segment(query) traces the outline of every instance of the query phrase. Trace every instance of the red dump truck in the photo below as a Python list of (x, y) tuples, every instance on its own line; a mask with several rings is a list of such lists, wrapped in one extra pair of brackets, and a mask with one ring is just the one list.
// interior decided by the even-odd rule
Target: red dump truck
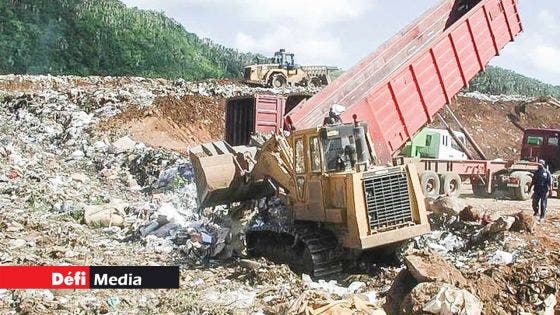
[(522, 26), (516, 0), (446, 0), (428, 12), (332, 83), (306, 102), (294, 108), (288, 115), (296, 128), (320, 125), (332, 104), (341, 104), (347, 109), (342, 118), (350, 122), (355, 113), (359, 119), (368, 122), (378, 159), (388, 163), (392, 161), (393, 155), (425, 125), (431, 122), (437, 113), (477, 74), (484, 69), (488, 63), (508, 42), (513, 41), (522, 30)]
[[(347, 107), (342, 121), (351, 121), (356, 114), (358, 120), (367, 122), (378, 161), (382, 163), (392, 163), (395, 156), (405, 144), (424, 126), (432, 121), (437, 114), (477, 74), (485, 69), (490, 60), (509, 42), (513, 41), (523, 29), (518, 11), (517, 0), (444, 0), (425, 14), (310, 99), (294, 107), (276, 111), (276, 115), (283, 112), (276, 120), (290, 125), (287, 129), (293, 128), (300, 129), (321, 125), (333, 103)], [(490, 193), (499, 186), (505, 185), (520, 199), (528, 199), (528, 192), (518, 182), (525, 182), (531, 171), (536, 168), (536, 164), (524, 162), (499, 162), (482, 160), (458, 162), (424, 159), (420, 160), (396, 160), (401, 163), (416, 163), (420, 169), (426, 193), (430, 195), (439, 194), (440, 190), (429, 186), (436, 181), (438, 187), (453, 189), (459, 177), (459, 183), (469, 178), (476, 194)], [(227, 130), (228, 135), (233, 132), (248, 134), (258, 129), (259, 119), (254, 109), (253, 120), (245, 124), (229, 117), (242, 108), (232, 109), (228, 106), (228, 126), (234, 126)], [(260, 105), (259, 101), (251, 103), (255, 109)], [(278, 124), (276, 131), (280, 131), (284, 125)], [(233, 145), (242, 144), (234, 141)]]

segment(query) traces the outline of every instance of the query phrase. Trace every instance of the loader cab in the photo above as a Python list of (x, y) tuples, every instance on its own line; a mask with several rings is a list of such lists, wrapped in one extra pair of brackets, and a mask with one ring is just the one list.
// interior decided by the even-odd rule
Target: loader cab
[(288, 53), (283, 49), (279, 50), (281, 51), (275, 52), (273, 59), (273, 63), (279, 64), (282, 68), (286, 68), (288, 70), (292, 70), (295, 68), (294, 55), (293, 53)]
[(550, 171), (554, 172), (560, 170), (560, 130), (548, 129), (526, 129), (524, 133), (521, 152), (521, 156), (522, 160), (532, 161), (545, 160), (549, 167)]

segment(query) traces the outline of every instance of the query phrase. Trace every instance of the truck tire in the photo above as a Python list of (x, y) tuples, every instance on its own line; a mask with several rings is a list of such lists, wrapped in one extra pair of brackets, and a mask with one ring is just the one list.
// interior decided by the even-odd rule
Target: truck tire
[(519, 187), (515, 187), (513, 191), (514, 196), (517, 200), (521, 200), (523, 201), (527, 200), (531, 198), (531, 192), (529, 189), (529, 187), (532, 181), (532, 177), (530, 173), (526, 172), (513, 172), (510, 176), (518, 179), (520, 184)]
[(460, 196), (460, 192), (462, 187), (462, 182), (461, 178), (458, 174), (451, 172), (448, 172), (441, 174), (441, 193), (450, 197), (456, 197)]
[(431, 198), (436, 198), (439, 196), (440, 188), (440, 181), (439, 177), (435, 172), (431, 171), (425, 171), (420, 174), (420, 179), (422, 190), (425, 196)]
[(274, 88), (283, 88), (287, 86), (287, 81), (286, 77), (283, 74), (279, 73), (275, 73), (277, 74), (273, 74), (270, 80), (270, 85)]
[(319, 87), (323, 85), (321, 79), (317, 77), (311, 77), (309, 81), (308, 86), (313, 87)]

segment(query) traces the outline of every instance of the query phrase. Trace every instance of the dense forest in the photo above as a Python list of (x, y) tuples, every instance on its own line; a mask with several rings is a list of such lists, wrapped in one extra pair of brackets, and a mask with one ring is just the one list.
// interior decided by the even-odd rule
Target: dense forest
[(490, 66), (484, 72), (480, 74), (474, 79), (470, 83), (469, 91), (479, 91), (487, 94), (498, 95), (502, 94), (507, 95), (545, 96), (549, 96), (560, 97), (560, 86), (556, 86), (544, 83), (535, 79), (529, 78), (512, 71), (496, 67)]
[[(0, 74), (39, 74), (110, 75), (119, 76), (128, 75), (148, 77), (181, 78), (189, 80), (240, 77), (244, 66), (254, 60), (255, 55), (236, 51), (200, 38), (184, 29), (180, 24), (160, 13), (127, 7), (117, 0), (0, 0), (0, 70)], [(492, 94), (519, 94), (533, 96), (552, 95), (560, 98), (560, 88), (496, 67), (491, 67), (472, 81), (469, 90)]]
[(119, 75), (195, 79), (227, 77), (234, 77), (240, 75), (245, 64), (252, 61), (254, 55), (241, 53), (199, 38), (194, 34), (188, 32), (179, 24), (160, 13), (129, 8), (117, 0), (0, 0), (0, 50), (2, 54), (0, 61), (0, 73), (32, 74)]

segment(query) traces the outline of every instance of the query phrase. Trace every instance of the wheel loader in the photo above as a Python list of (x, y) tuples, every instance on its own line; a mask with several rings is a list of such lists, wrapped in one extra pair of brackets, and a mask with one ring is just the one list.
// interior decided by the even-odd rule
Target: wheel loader
[(279, 216), (268, 216), (266, 208), (261, 219), (246, 230), (247, 249), (251, 255), (265, 256), (279, 263), (288, 263), (295, 271), (306, 273), (316, 277), (329, 277), (341, 271), (344, 257), (353, 257), (361, 251), (398, 243), (430, 231), (425, 208), (425, 202), (414, 165), (391, 167), (377, 165), (373, 147), (368, 135), (368, 125), (355, 119), (353, 123), (319, 127), (291, 132), (289, 136), (273, 135), (266, 141), (256, 146), (243, 146), (231, 147), (225, 142), (203, 144), (190, 150), (190, 157), (194, 167), (200, 205), (208, 207), (276, 196), (285, 201)]
[(330, 72), (338, 69), (334, 67), (320, 66), (300, 66), (294, 63), (294, 53), (288, 53), (283, 48), (274, 53), (274, 57), (264, 63), (259, 63), (245, 67), (244, 72), (244, 81), (249, 84), (262, 85), (262, 86), (278, 88), (297, 85), (302, 86), (323, 86), (328, 85), (331, 81)]

